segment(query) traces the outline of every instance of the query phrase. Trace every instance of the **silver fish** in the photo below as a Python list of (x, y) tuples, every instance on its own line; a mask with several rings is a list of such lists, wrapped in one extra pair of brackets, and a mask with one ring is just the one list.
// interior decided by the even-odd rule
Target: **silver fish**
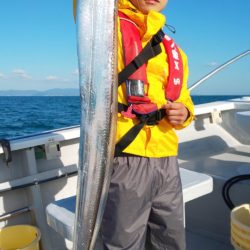
[(117, 107), (117, 32), (116, 28), (117, 22), (117, 0), (78, 0), (77, 7), (77, 30), (78, 58), (80, 81), (81, 109), (81, 126), (77, 191), (76, 212), (74, 231), (73, 249), (76, 250), (94, 249), (104, 210), (111, 176), (115, 142)]

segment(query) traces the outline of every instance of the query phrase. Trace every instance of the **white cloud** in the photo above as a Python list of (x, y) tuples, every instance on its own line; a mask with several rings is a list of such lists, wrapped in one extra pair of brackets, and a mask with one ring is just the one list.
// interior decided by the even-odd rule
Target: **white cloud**
[(64, 78), (66, 79), (62, 79), (62, 81), (67, 83), (70, 82), (70, 79)]
[(6, 78), (4, 74), (0, 72), (0, 79), (5, 79)]
[(206, 66), (213, 67), (219, 66), (219, 63), (214, 61), (215, 62), (210, 62), (206, 64)]
[(15, 76), (23, 79), (31, 79), (31, 76), (28, 75), (25, 70), (21, 69), (14, 69), (12, 72)]
[(45, 78), (45, 79), (49, 81), (58, 80), (59, 78), (59, 77), (52, 75), (48, 76)]
[(73, 75), (77, 75), (78, 76), (79, 75), (79, 71), (80, 70), (76, 69), (72, 72)]

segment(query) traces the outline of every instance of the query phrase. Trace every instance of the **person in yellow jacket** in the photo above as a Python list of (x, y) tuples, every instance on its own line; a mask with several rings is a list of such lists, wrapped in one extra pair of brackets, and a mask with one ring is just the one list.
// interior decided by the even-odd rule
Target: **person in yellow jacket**
[[(102, 236), (104, 249), (129, 249), (133, 250), (152, 249), (185, 250), (185, 234), (183, 218), (183, 205), (181, 183), (177, 158), (178, 152), (178, 139), (174, 130), (184, 128), (190, 124), (194, 117), (194, 107), (187, 86), (188, 71), (187, 58), (184, 52), (180, 49), (183, 66), (183, 83), (180, 95), (176, 101), (172, 102), (166, 100), (164, 89), (169, 75), (168, 56), (161, 42), (162, 52), (148, 61), (146, 68), (148, 84), (148, 97), (159, 109), (165, 108), (166, 116), (154, 125), (145, 125), (129, 145), (114, 158), (114, 166), (107, 203), (102, 224)], [(118, 0), (119, 11), (127, 16), (136, 26), (139, 30), (142, 47), (146, 46), (151, 39), (164, 25), (166, 21), (164, 16), (160, 13), (166, 6), (168, 0)], [(118, 113), (117, 130), (117, 141), (118, 143), (139, 120), (127, 118)], [(124, 55), (122, 37), (119, 18), (118, 20), (118, 73), (124, 69)], [(118, 89), (118, 102), (127, 105), (126, 85), (122, 83)]]

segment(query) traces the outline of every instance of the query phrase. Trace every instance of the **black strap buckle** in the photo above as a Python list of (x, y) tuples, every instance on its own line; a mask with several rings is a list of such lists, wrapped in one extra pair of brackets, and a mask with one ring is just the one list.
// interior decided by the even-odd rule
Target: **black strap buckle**
[(158, 110), (154, 112), (148, 114), (142, 115), (137, 115), (137, 117), (140, 121), (145, 123), (147, 125), (157, 125), (161, 119), (162, 120), (165, 117), (166, 113), (165, 114), (165, 109), (161, 109), (159, 110)]

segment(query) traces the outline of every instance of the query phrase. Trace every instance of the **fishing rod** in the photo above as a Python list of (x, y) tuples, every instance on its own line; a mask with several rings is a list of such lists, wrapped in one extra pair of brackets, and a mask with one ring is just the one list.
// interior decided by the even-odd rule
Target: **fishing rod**
[(202, 83), (215, 74), (231, 64), (249, 54), (250, 54), (250, 50), (246, 50), (248, 51), (243, 52), (238, 55), (227, 61), (223, 64), (216, 68), (196, 82), (189, 87), (189, 91), (191, 91), (197, 87)]

